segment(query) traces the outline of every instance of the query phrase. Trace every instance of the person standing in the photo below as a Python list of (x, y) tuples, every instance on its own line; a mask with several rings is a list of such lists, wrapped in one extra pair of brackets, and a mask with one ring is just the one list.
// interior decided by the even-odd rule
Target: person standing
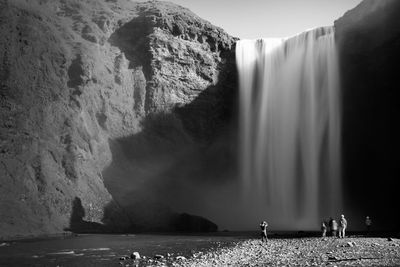
[(331, 227), (330, 225), (331, 230), (331, 234), (334, 238), (335, 237), (337, 236), (338, 224), (336, 220), (332, 219), (331, 222)]
[(325, 221), (322, 221), (321, 226), (322, 237), (326, 237), (327, 227)]
[(328, 227), (327, 231), (331, 234), (332, 234), (332, 224), (333, 220), (331, 216), (328, 222)]
[(261, 230), (261, 241), (263, 242), (267, 242), (268, 238), (267, 237), (267, 229), (268, 223), (266, 221), (262, 221), (264, 222), (261, 222), (260, 226)]
[(340, 220), (339, 221), (339, 238), (344, 238), (345, 236), (345, 231), (347, 227), (347, 221), (342, 213)]
[(370, 229), (372, 224), (372, 221), (369, 216), (366, 216), (365, 223), (367, 230), (367, 235), (371, 234), (370, 233)]

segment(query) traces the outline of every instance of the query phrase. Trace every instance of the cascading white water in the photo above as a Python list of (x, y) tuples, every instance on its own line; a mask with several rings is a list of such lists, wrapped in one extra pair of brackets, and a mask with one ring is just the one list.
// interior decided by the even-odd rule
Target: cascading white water
[(340, 112), (338, 63), (334, 37), (334, 28), (324, 27), (305, 32), (292, 38), (276, 39), (242, 40), (237, 43), (236, 54), (240, 86), (240, 136), (241, 154), (240, 158), (243, 200), (250, 208), (259, 207), (257, 216), (261, 219), (265, 218), (281, 229), (315, 229), (322, 219), (328, 216), (337, 216), (341, 206), (340, 157)]

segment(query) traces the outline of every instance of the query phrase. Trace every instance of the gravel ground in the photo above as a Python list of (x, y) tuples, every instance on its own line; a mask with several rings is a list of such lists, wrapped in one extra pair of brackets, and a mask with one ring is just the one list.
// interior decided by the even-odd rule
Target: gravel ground
[(220, 248), (213, 251), (201, 253), (195, 253), (191, 258), (180, 260), (166, 258), (159, 260), (152, 260), (139, 264), (146, 266), (400, 266), (400, 239), (376, 238), (354, 237), (341, 239), (329, 237), (327, 238), (315, 238), (270, 239), (267, 244), (263, 244), (258, 240), (251, 240), (241, 241), (230, 247)]

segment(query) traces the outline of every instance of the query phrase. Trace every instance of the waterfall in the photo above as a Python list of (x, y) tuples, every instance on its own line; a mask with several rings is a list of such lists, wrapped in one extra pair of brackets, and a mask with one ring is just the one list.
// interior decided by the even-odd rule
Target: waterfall
[(259, 219), (265, 218), (270, 222), (276, 224), (275, 228), (296, 229), (315, 229), (323, 218), (331, 216), (338, 216), (341, 206), (340, 135), (340, 114), (338, 63), (334, 37), (334, 29), (330, 27), (321, 27), (289, 38), (279, 39), (242, 40), (237, 43), (236, 54), (240, 87), (240, 156), (242, 201), (257, 213)]

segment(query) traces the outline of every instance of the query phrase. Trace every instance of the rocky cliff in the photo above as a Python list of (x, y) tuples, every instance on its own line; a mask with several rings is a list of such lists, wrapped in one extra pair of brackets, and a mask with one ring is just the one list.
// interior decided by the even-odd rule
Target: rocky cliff
[(126, 231), (149, 230), (215, 230), (216, 226), (208, 220), (185, 214), (180, 215), (175, 211), (202, 212), (196, 206), (196, 195), (192, 194), (197, 187), (196, 180), (205, 175), (220, 180), (227, 176), (224, 167), (233, 160), (229, 155), (234, 137), (229, 134), (230, 127), (234, 127), (231, 108), (235, 93), (234, 39), (222, 30), (201, 19), (187, 9), (165, 2), (136, 3), (126, 0), (85, 1), (47, 0), (24, 1), (20, 0), (7, 1), (1, 0), (0, 6), (0, 137), (0, 237), (22, 236), (61, 232), (65, 230)]
[(365, 0), (355, 8), (347, 13), (335, 22), (336, 33), (340, 54), (343, 100), (343, 152), (344, 174), (343, 178), (347, 211), (354, 215), (350, 220), (355, 225), (363, 227), (363, 220), (367, 214), (375, 219), (375, 229), (398, 229), (400, 218), (397, 207), (398, 181), (400, 173), (399, 161), (400, 141), (400, 129), (397, 125), (400, 117), (399, 65), (400, 59), (400, 1), (392, 0)]

